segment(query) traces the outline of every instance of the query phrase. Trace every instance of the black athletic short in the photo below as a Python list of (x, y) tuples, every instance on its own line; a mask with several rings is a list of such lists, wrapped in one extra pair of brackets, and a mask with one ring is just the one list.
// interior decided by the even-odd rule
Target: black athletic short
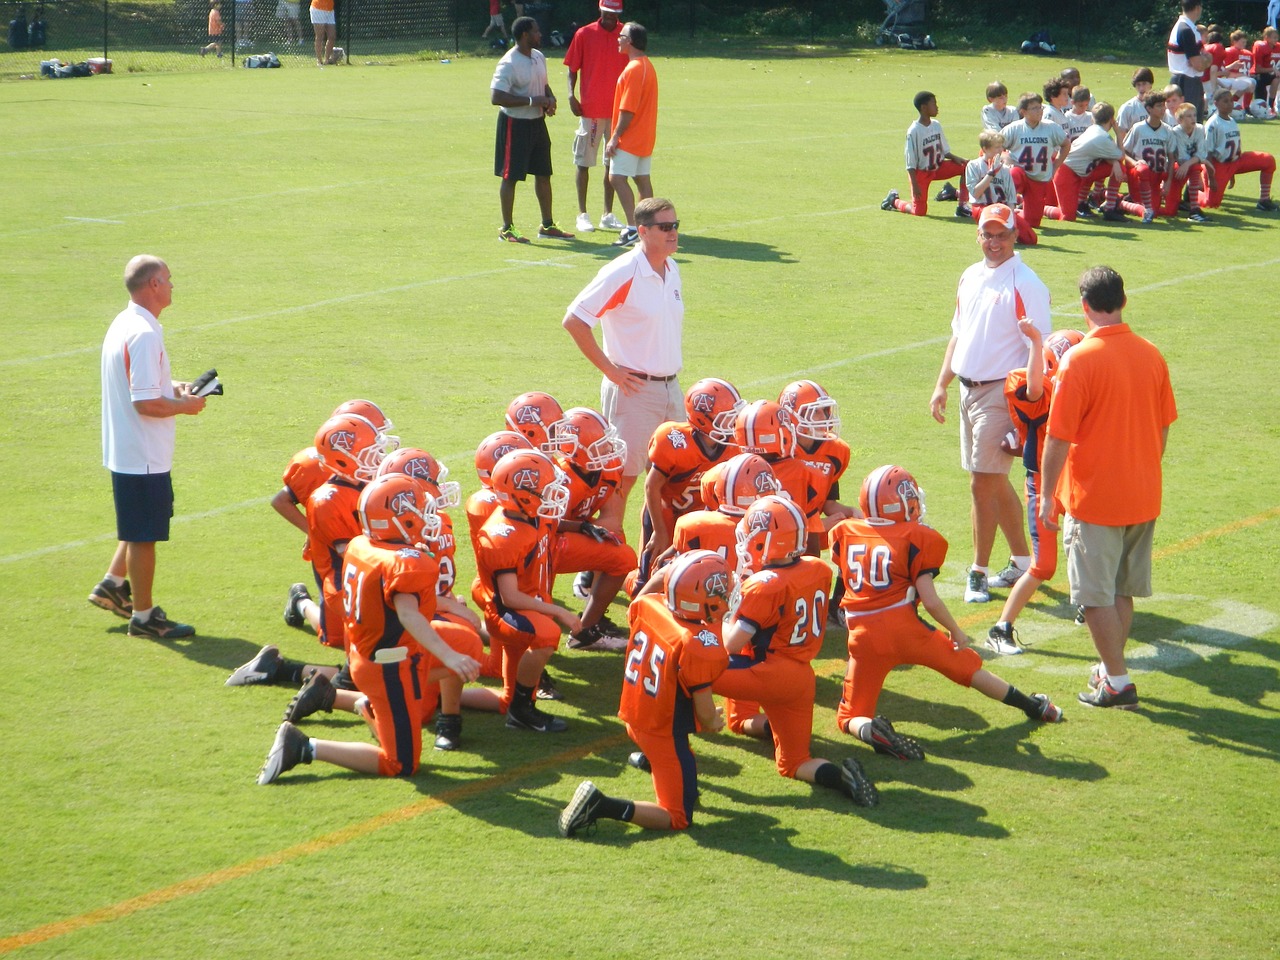
[(124, 474), (111, 472), (112, 486), (117, 522), (117, 540), (135, 543), (146, 543), (169, 540), (170, 519), (173, 515), (174, 499), (170, 473), (150, 474)]
[(495, 175), (505, 180), (522, 181), (530, 174), (537, 176), (552, 176), (550, 140), (545, 118), (529, 119), (513, 118), (500, 111), (498, 117), (495, 154)]

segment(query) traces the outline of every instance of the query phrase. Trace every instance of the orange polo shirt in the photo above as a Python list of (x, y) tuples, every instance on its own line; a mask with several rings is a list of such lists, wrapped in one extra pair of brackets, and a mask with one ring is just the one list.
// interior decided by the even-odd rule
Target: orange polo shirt
[(1095, 328), (1064, 359), (1058, 375), (1047, 425), (1047, 435), (1071, 443), (1056, 494), (1068, 513), (1079, 521), (1108, 526), (1127, 526), (1154, 520), (1160, 513), (1162, 486), (1162, 433), (1178, 416), (1166, 362), (1154, 345), (1133, 333), (1126, 323)]
[(629, 61), (620, 76), (615, 90), (612, 113), (612, 126), (616, 130), (621, 110), (633, 114), (632, 121), (619, 139), (618, 148), (638, 157), (646, 157), (651, 155), (655, 146), (658, 97), (658, 87), (656, 74), (649, 58), (641, 56)]

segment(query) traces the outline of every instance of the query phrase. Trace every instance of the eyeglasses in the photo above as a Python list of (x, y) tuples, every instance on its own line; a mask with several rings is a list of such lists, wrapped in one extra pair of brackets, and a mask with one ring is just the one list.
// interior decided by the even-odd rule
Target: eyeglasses
[(657, 222), (645, 224), (640, 224), (637, 226), (656, 228), (668, 233), (679, 229), (680, 222), (678, 219), (667, 222)]
[(980, 239), (984, 241), (991, 241), (1011, 239), (1015, 233), (1009, 230), (1005, 230), (997, 234), (981, 232), (979, 234)]

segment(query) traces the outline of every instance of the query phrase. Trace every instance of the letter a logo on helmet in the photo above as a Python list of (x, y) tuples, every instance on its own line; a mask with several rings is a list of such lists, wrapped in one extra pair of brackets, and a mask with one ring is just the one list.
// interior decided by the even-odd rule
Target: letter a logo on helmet
[(407, 490), (396, 495), (389, 503), (389, 509), (397, 516), (402, 516), (408, 513), (417, 513), (417, 506), (413, 494)]
[(541, 423), (540, 409), (532, 405), (525, 405), (520, 407), (515, 411), (514, 418), (517, 424), (536, 424)]
[(534, 491), (538, 491), (539, 487), (539, 471), (529, 468), (525, 468), (514, 472), (512, 480), (513, 486), (517, 489), (525, 489)]
[(353, 452), (356, 440), (354, 433), (343, 430), (338, 430), (330, 434), (329, 439), (329, 445), (334, 449), (342, 451), (349, 454)]
[(694, 411), (705, 414), (710, 415), (715, 412), (715, 398), (711, 393), (699, 392), (690, 397), (690, 408)]

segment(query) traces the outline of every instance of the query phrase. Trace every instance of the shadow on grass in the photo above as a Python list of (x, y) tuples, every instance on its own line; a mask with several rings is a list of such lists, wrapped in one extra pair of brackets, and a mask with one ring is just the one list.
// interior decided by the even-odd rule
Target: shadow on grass
[(680, 240), (680, 251), (686, 254), (752, 262), (793, 263), (799, 262), (789, 254), (780, 251), (769, 244), (751, 241), (732, 240), (714, 237), (683, 234)]

